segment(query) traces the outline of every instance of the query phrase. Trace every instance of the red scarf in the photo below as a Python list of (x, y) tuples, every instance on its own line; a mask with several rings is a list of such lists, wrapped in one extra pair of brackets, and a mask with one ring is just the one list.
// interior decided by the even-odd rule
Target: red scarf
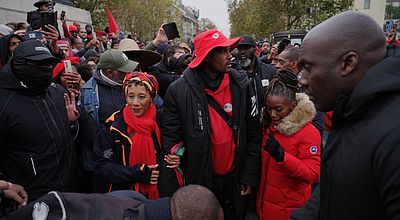
[[(158, 126), (156, 122), (156, 110), (155, 105), (151, 103), (146, 113), (140, 117), (135, 116), (131, 111), (131, 108), (127, 106), (123, 109), (123, 116), (125, 121), (127, 125), (127, 130), (128, 134), (134, 132), (134, 134), (131, 138), (132, 144), (130, 149), (129, 162), (131, 166), (138, 164), (155, 165), (157, 164), (155, 151), (154, 147), (154, 143), (152, 137), (152, 133), (155, 132), (159, 143), (160, 143), (160, 131)], [(154, 200), (159, 198), (158, 190), (156, 185), (147, 184), (141, 183), (136, 183), (134, 186), (135, 191), (140, 192), (148, 196), (150, 200)]]

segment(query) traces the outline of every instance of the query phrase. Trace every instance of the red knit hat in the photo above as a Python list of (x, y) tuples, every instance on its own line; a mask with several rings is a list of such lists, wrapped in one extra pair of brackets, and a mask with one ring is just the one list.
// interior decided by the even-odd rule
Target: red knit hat
[(64, 59), (59, 63), (57, 64), (53, 70), (52, 78), (55, 79), (64, 69), (64, 61), (69, 60), (71, 61), (71, 64), (76, 65), (77, 65), (81, 62), (80, 61), (78, 57), (69, 57), (65, 59)]
[(217, 47), (230, 47), (232, 51), (237, 45), (240, 39), (240, 37), (229, 39), (223, 35), (223, 33), (215, 29), (214, 29), (203, 32), (194, 38), (194, 45), (195, 49), (194, 51), (195, 59), (189, 64), (189, 68), (195, 68), (200, 64), (201, 64), (204, 59), (211, 50)]
[(77, 32), (78, 32), (77, 27), (76, 26), (72, 24), (72, 25), (69, 26), (69, 32), (74, 32), (72, 31)]

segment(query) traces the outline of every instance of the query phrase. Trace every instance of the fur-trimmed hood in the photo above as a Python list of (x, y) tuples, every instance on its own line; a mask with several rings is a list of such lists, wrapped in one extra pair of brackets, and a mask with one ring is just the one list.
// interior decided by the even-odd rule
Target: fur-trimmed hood
[(301, 129), (307, 124), (315, 117), (316, 111), (314, 105), (309, 99), (308, 95), (307, 95), (303, 93), (297, 93), (296, 95), (297, 105), (288, 116), (287, 116), (274, 128), (286, 136), (290, 136), (292, 135)]

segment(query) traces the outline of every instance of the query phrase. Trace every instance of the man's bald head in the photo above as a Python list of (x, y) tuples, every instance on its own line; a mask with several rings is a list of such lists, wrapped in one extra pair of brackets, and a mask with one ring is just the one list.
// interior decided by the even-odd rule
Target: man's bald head
[(305, 88), (311, 99), (315, 104), (317, 109), (321, 111), (332, 111), (336, 100), (339, 95), (349, 96), (357, 84), (369, 69), (371, 67), (384, 59), (386, 52), (386, 46), (385, 37), (382, 29), (372, 18), (365, 14), (359, 12), (347, 11), (334, 16), (323, 22), (311, 30), (304, 39), (300, 52), (299, 61), (303, 68), (303, 75), (300, 82)]
[(213, 193), (208, 189), (202, 186), (196, 185), (190, 185), (179, 189), (179, 190), (174, 193), (170, 201), (172, 218), (174, 220), (223, 220), (223, 212), (221, 207), (217, 199)]

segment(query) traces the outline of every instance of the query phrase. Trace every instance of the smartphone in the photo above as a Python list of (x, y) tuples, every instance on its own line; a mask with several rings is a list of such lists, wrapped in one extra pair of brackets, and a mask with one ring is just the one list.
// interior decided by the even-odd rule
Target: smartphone
[(53, 2), (49, 2), (48, 4), (48, 8), (51, 12), (54, 8), (54, 6)]
[(60, 20), (64, 20), (66, 12), (65, 11), (61, 11), (60, 18)]
[(57, 12), (42, 12), (40, 13), (41, 17), (41, 26), (43, 31), (49, 31), (46, 25), (50, 25), (49, 24), (55, 27), (56, 28), (58, 27), (57, 22)]
[(279, 54), (285, 50), (288, 44), (289, 45), (291, 42), (289, 39), (285, 38), (283, 39), (282, 39), (278, 46), (278, 54)]
[(73, 70), (72, 69), (71, 61), (69, 60), (65, 60), (64, 63), (64, 68), (66, 73), (72, 73)]
[(164, 29), (167, 36), (168, 40), (172, 40), (176, 38), (180, 38), (180, 36), (175, 22), (170, 22), (172, 23), (165, 24), (161, 27)]

